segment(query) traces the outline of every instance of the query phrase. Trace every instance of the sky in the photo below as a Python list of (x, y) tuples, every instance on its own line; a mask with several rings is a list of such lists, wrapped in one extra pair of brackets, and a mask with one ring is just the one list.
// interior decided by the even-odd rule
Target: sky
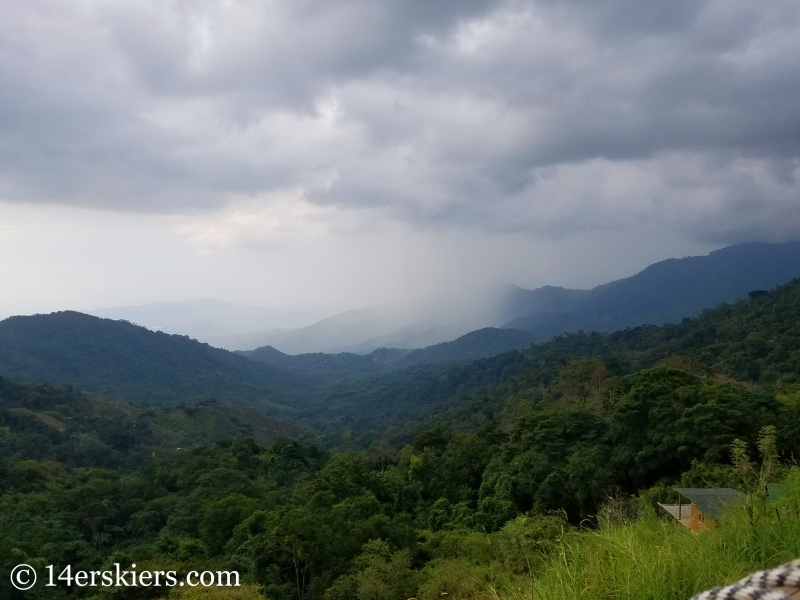
[(352, 307), (479, 294), (501, 283), (587, 287), (632, 274), (658, 259), (699, 254), (740, 241), (783, 241), (800, 238), (800, 4), (793, 0), (677, 0), (645, 3), (628, 0), (324, 0), (12, 0), (4, 5), (0, 38), (0, 316), (209, 297), (250, 305), (338, 302)]

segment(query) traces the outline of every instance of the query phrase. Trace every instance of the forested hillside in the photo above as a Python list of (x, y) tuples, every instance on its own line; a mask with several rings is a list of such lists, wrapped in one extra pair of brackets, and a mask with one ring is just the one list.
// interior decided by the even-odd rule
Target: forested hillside
[(225, 439), (252, 438), (263, 445), (284, 436), (302, 437), (305, 432), (302, 428), (276, 420), (262, 411), (242, 406), (222, 406), (213, 401), (167, 408), (133, 406), (67, 388), (36, 384), (19, 384), (0, 378), (0, 457), (8, 458), (62, 461), (78, 467), (131, 468), (137, 466), (147, 457)]
[[(639, 501), (608, 508), (631, 520), (674, 482), (689, 485), (742, 485), (729, 460), (731, 443), (736, 437), (755, 443), (760, 425), (796, 421), (797, 395), (782, 402), (735, 383), (721, 383), (674, 368), (660, 367), (623, 378), (617, 399), (604, 406), (579, 396), (522, 410), (518, 416), (507, 415), (472, 432), (456, 433), (436, 427), (419, 433), (413, 443), (399, 450), (379, 442), (371, 452), (327, 455), (318, 448), (280, 439), (267, 447), (242, 439), (145, 457), (136, 471), (79, 468), (81, 457), (65, 455), (52, 460), (22, 460), (22, 454), (2, 458), (0, 510), (0, 567), (8, 572), (14, 564), (72, 564), (74, 569), (108, 569), (115, 561), (151, 570), (236, 569), (250, 594), (288, 600), (354, 598), (391, 600), (481, 597), (482, 590), (496, 586), (502, 596), (529, 597), (519, 592), (564, 563), (559, 553), (569, 544), (570, 552), (594, 554), (583, 546), (592, 543), (597, 511), (610, 494), (619, 499), (644, 488)], [(800, 549), (796, 520), (790, 506), (782, 513), (766, 512), (758, 527), (771, 527), (751, 543), (745, 516), (738, 535), (727, 535), (715, 562), (679, 585), (688, 593), (722, 580), (714, 566), (734, 559), (737, 568), (752, 570), (763, 563), (741, 559), (745, 550), (761, 550), (786, 559)], [(670, 561), (695, 550), (689, 533), (670, 521), (655, 525), (646, 520), (636, 531), (637, 551), (655, 553), (666, 538), (673, 547)], [(625, 578), (625, 552), (618, 563), (594, 575), (594, 580)], [(797, 447), (797, 434), (782, 426), (780, 448), (785, 453)], [(625, 546), (624, 532), (609, 532), (606, 553)], [(104, 595), (106, 589), (65, 589), (72, 597)], [(17, 598), (5, 579), (0, 584), (2, 598)], [(137, 590), (120, 589), (114, 594), (135, 599)], [(539, 583), (560, 588), (556, 574)], [(646, 589), (654, 583), (642, 575), (637, 584)], [(16, 437), (30, 435), (9, 424)], [(598, 599), (614, 590), (597, 588)]]
[(299, 411), (298, 415), (309, 423), (384, 434), (399, 442), (434, 415), (448, 422), (474, 425), (495, 417), (498, 412), (519, 401), (537, 402), (559, 396), (558, 380), (569, 364), (580, 359), (600, 360), (604, 379), (615, 382), (622, 376), (655, 366), (662, 360), (701, 375), (743, 381), (772, 392), (793, 388), (800, 372), (800, 280), (796, 280), (768, 294), (754, 294), (752, 298), (706, 311), (699, 317), (663, 327), (643, 326), (612, 333), (577, 333), (564, 335), (534, 346), (525, 352), (513, 351), (463, 365), (440, 367), (424, 366), (357, 381), (345, 381), (328, 386), (312, 412)]
[(50, 314), (8, 318), (0, 322), (0, 374), (16, 380), (66, 384), (131, 402), (160, 405), (216, 399), (221, 402), (255, 402), (265, 409), (274, 408), (274, 404), (286, 404), (286, 398), (292, 398), (298, 385), (290, 375), (262, 364), (247, 360), (233, 353), (200, 343), (187, 337), (156, 332), (127, 322), (99, 318), (75, 312), (67, 311)]

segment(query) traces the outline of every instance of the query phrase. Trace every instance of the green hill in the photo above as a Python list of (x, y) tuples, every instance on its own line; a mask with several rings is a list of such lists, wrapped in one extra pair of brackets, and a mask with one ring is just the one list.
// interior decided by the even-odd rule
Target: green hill
[(256, 402), (263, 408), (274, 408), (292, 398), (297, 386), (291, 375), (186, 337), (151, 331), (124, 321), (97, 318), (77, 312), (66, 311), (51, 314), (8, 318), (0, 322), (0, 374), (16, 380), (72, 385), (81, 389), (111, 396), (124, 401), (161, 405), (214, 399), (223, 402)]
[(500, 354), (507, 351), (528, 348), (534, 340), (534, 336), (524, 331), (510, 329), (484, 328), (466, 334), (450, 342), (446, 342), (410, 351), (397, 361), (400, 366), (410, 366), (428, 364), (464, 363)]
[(306, 376), (333, 379), (360, 377), (385, 373), (397, 368), (398, 362), (410, 351), (401, 349), (378, 349), (369, 354), (364, 355), (346, 352), (333, 354), (323, 353), (310, 353), (295, 355), (286, 354), (270, 346), (264, 346), (254, 350), (246, 351), (237, 351), (238, 354), (256, 362), (266, 364), (279, 369), (302, 374)]

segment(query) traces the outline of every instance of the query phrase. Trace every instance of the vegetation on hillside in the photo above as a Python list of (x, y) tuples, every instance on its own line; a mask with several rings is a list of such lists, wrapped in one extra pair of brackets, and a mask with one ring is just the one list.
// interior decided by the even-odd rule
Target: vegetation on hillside
[[(15, 563), (69, 565), (76, 569), (103, 569), (114, 563), (136, 563), (142, 569), (237, 569), (251, 594), (278, 600), (390, 600), (452, 598), (678, 598), (800, 554), (800, 474), (784, 469), (800, 451), (800, 280), (772, 292), (707, 312), (699, 318), (663, 327), (643, 327), (610, 334), (572, 334), (530, 349), (441, 370), (419, 368), (376, 378), (331, 383), (295, 412), (307, 422), (325, 423), (328, 442), (249, 439), (247, 414), (212, 404), (174, 410), (134, 407), (60, 388), (1, 382), (0, 570), (8, 572)], [(748, 493), (746, 505), (721, 521), (714, 533), (693, 534), (653, 511), (654, 500), (675, 486), (735, 486)], [(161, 597), (165, 590), (75, 588), (59, 590), (67, 596)], [(777, 502), (766, 498), (767, 484), (786, 479)], [(6, 580), (0, 580), (2, 598), (22, 598)], [(207, 427), (231, 439), (209, 444)], [(407, 416), (416, 412), (419, 426), (413, 434)], [(153, 454), (160, 435), (169, 441)], [(48, 595), (39, 587), (27, 596)]]
[(800, 280), (796, 280), (772, 292), (706, 311), (700, 317), (661, 327), (643, 326), (607, 334), (582, 332), (564, 335), (522, 351), (512, 351), (466, 364), (448, 365), (421, 365), (377, 376), (346, 378), (310, 378), (264, 365), (183, 337), (156, 333), (128, 324), (68, 313), (12, 319), (0, 322), (0, 371), (11, 378), (72, 385), (130, 402), (170, 404), (210, 401), (251, 404), (276, 416), (312, 427), (330, 436), (348, 429), (365, 440), (381, 435), (398, 444), (411, 438), (414, 432), (433, 418), (471, 428), (521, 401), (539, 402), (560, 393), (553, 387), (570, 361), (585, 358), (598, 358), (609, 375), (618, 378), (655, 365), (665, 359), (691, 364), (688, 370), (758, 385), (771, 393), (791, 392), (800, 372)]
[[(700, 589), (728, 581), (757, 568), (772, 566), (800, 554), (800, 473), (790, 472), (777, 503), (758, 497), (752, 506), (734, 509), (712, 533), (695, 534), (653, 512), (654, 488), (626, 501), (619, 490), (602, 501), (599, 513), (578, 520), (562, 510), (545, 510), (549, 502), (559, 504), (558, 494), (540, 496), (540, 505), (526, 511), (524, 493), (515, 497), (514, 485), (533, 486), (535, 481), (484, 466), (480, 475), (483, 452), (489, 451), (493, 458), (514, 453), (513, 443), (489, 432), (470, 439), (427, 430), (414, 445), (396, 453), (383, 446), (370, 453), (330, 455), (290, 440), (280, 440), (265, 448), (245, 439), (163, 455), (131, 472), (74, 468), (69, 462), (4, 460), (2, 472), (0, 570), (6, 572), (21, 562), (44, 571), (45, 565), (72, 565), (74, 570), (107, 570), (115, 563), (151, 570), (238, 570), (243, 583), (273, 599), (433, 600), (437, 598), (601, 598), (686, 598)], [(141, 598), (142, 589), (76, 587), (58, 590), (68, 596)], [(736, 477), (730, 466), (694, 463), (682, 481), (708, 476)], [(0, 594), (5, 598), (23, 597), (1, 579)], [(431, 469), (430, 457), (434, 452), (449, 468)], [(572, 455), (565, 472), (577, 475), (581, 468)], [(168, 590), (152, 588), (145, 597), (165, 597)], [(38, 586), (31, 595), (44, 598), (50, 592)], [(459, 488), (478, 487), (474, 500)], [(560, 482), (580, 493), (582, 482)], [(531, 461), (531, 453), (522, 453), (519, 460)], [(560, 492), (552, 482), (542, 489)], [(592, 466), (582, 477), (592, 479)]]
[(0, 322), (0, 374), (15, 380), (67, 385), (130, 402), (158, 405), (171, 405), (216, 399), (221, 402), (256, 403), (264, 410), (274, 410), (276, 401), (286, 405), (286, 398), (295, 398), (298, 385), (289, 374), (182, 336), (153, 331), (127, 322), (102, 319), (71, 311), (50, 314), (8, 318)]
[(134, 406), (61, 387), (38, 384), (19, 384), (0, 378), (0, 459), (51, 461), (63, 462), (76, 467), (135, 468), (148, 456), (153, 456), (178, 449), (239, 437), (249, 437), (263, 444), (287, 435), (301, 437), (305, 434), (302, 428), (279, 421), (259, 411), (243, 406), (222, 406), (212, 401), (191, 405), (183, 405), (167, 408)]
[(800, 281), (796, 280), (769, 293), (707, 310), (699, 317), (660, 327), (643, 326), (612, 333), (582, 332), (566, 334), (533, 346), (528, 351), (512, 351), (463, 365), (415, 367), (377, 377), (332, 382), (319, 388), (317, 393), (295, 412), (296, 418), (331, 435), (349, 428), (357, 438), (368, 440), (377, 435), (399, 444), (409, 440), (421, 427), (438, 420), (450, 427), (469, 431), (528, 406), (541, 406), (565, 397), (560, 381), (568, 366), (577, 361), (600, 361), (604, 389), (614, 389), (623, 377), (660, 364), (670, 365), (705, 378), (736, 381), (768, 395), (791, 396), (800, 380)]

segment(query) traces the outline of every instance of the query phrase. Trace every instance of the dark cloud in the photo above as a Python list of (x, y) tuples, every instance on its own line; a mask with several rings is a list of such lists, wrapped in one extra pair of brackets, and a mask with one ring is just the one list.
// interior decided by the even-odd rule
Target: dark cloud
[(788, 237), (800, 224), (800, 110), (800, 5), (792, 1), (694, 0), (654, 3), (614, 0), (520, 1), (337, 0), (266, 3), (250, 0), (99, 3), (34, 0), (8, 8), (0, 31), (0, 199), (151, 212), (205, 211), (247, 199), (296, 189), (307, 202), (344, 211), (372, 211), (376, 220), (400, 221), (427, 228), (470, 227), (557, 237), (580, 231), (633, 227), (640, 224), (679, 229), (698, 239), (717, 242)]

